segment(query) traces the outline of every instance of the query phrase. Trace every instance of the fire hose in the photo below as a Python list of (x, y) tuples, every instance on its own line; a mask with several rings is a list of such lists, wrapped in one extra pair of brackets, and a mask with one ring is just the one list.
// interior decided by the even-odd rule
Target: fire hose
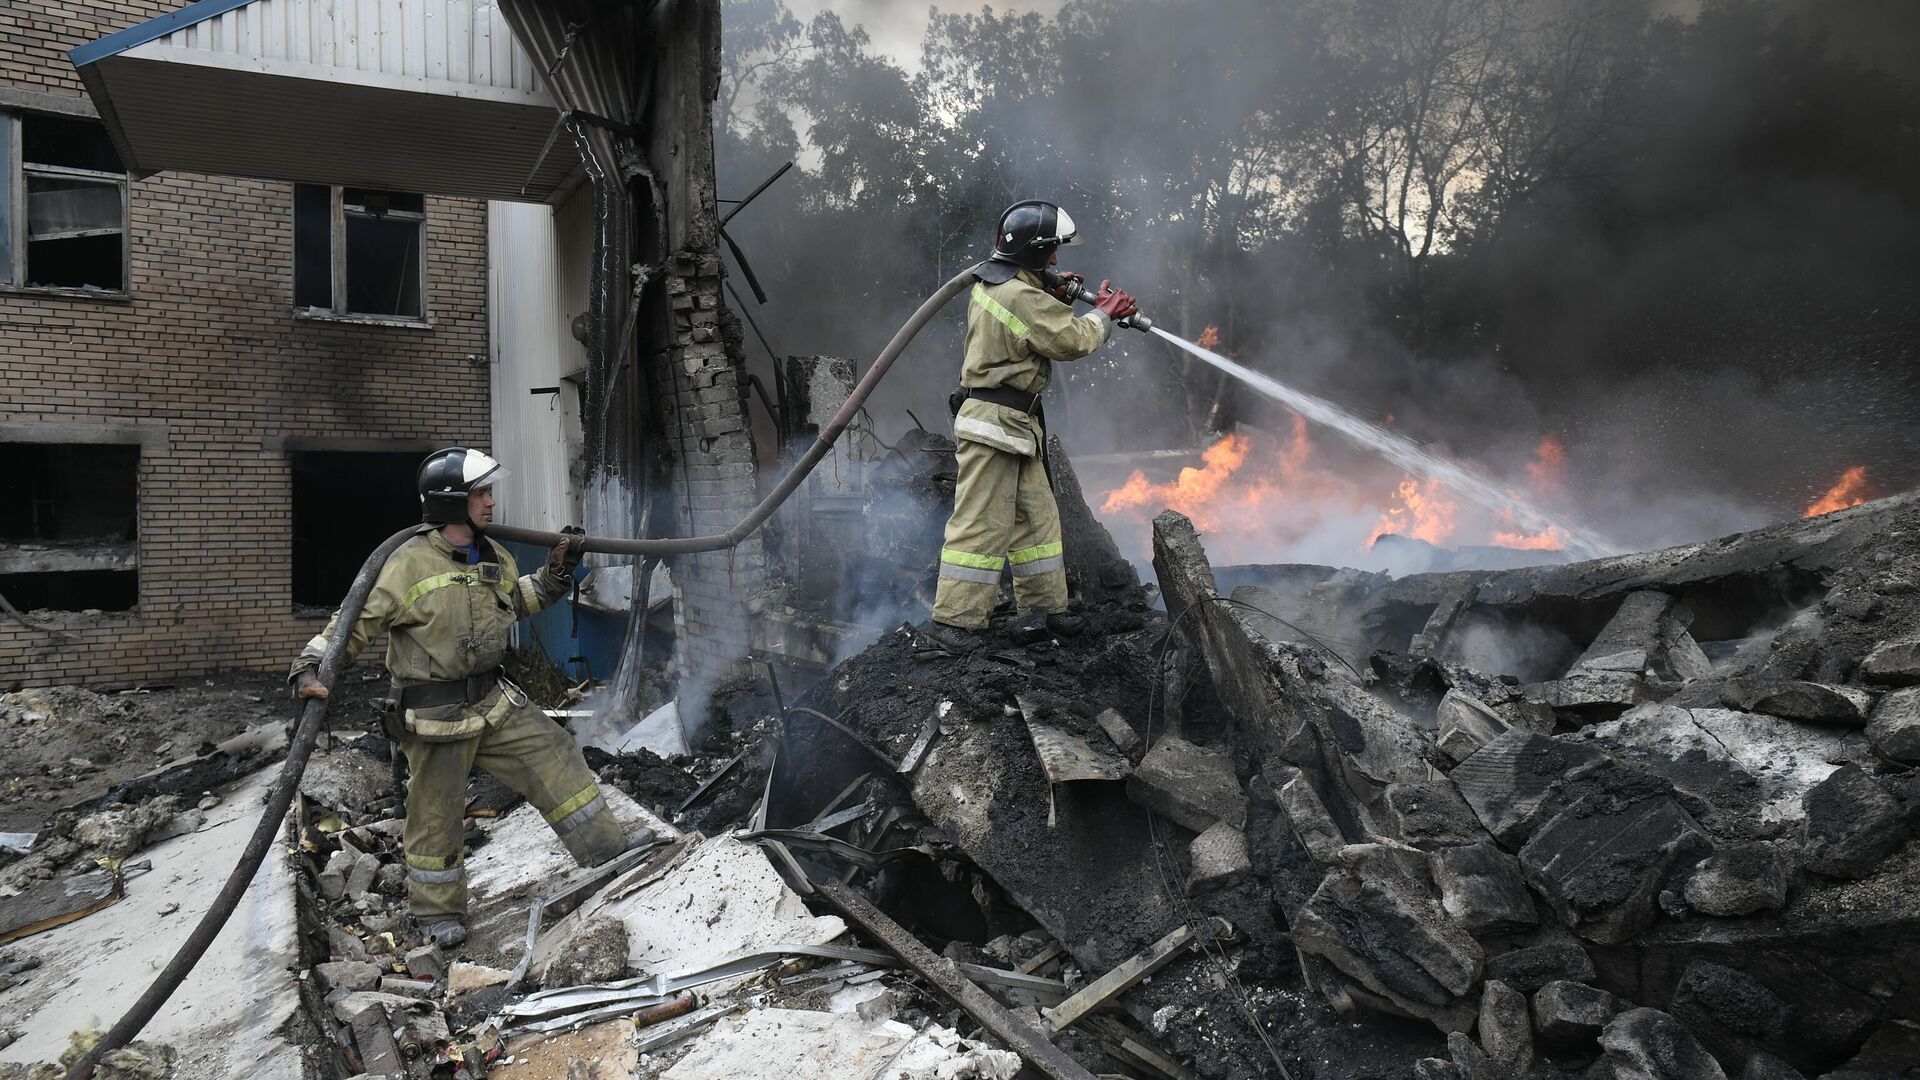
[[(103, 1057), (129, 1043), (153, 1018), (201, 958), (232, 915), (275, 840), (314, 747), (327, 706), (326, 698), (304, 699), (281, 773), (270, 791), (263, 814), (226, 883), (182, 946), (129, 1010), (66, 1074), (66, 1080), (89, 1080)], [(975, 268), (968, 267), (927, 298), (887, 344), (834, 417), (781, 482), (736, 525), (722, 533), (691, 537), (655, 539), (584, 537), (502, 525), (489, 526), (488, 536), (547, 547), (574, 539), (583, 551), (649, 557), (734, 549), (763, 524), (790, 497), (833, 446), (904, 349), (942, 308), (972, 285)], [(330, 690), (343, 660), (346, 644), (383, 566), (395, 550), (430, 526), (414, 525), (392, 535), (371, 553), (356, 575), (335, 621), (335, 629), (315, 676)]]

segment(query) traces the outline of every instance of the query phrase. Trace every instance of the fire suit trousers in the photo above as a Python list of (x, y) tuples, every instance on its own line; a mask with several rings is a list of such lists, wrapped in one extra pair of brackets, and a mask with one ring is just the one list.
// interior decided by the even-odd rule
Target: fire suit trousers
[(1042, 458), (1017, 455), (963, 438), (957, 445), (958, 475), (954, 509), (945, 530), (933, 617), (938, 622), (971, 629), (985, 628), (997, 601), (1003, 567), (1011, 567), (1016, 602), (1022, 611), (1046, 614), (1066, 611), (1068, 603), (1060, 518)]
[(472, 767), (482, 768), (525, 797), (542, 814), (576, 862), (583, 866), (597, 865), (623, 852), (626, 834), (611, 813), (574, 739), (533, 705), (523, 705), (473, 738), (428, 743), (409, 733), (401, 744), (411, 769), (404, 834), (410, 908), (415, 918), (464, 917), (468, 901), (463, 849), (467, 784)]

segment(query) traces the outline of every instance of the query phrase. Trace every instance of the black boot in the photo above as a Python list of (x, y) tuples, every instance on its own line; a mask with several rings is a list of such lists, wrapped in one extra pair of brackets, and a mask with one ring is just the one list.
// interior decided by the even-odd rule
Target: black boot
[(1063, 612), (1046, 615), (1045, 624), (1049, 632), (1057, 638), (1073, 638), (1079, 636), (1087, 630), (1087, 619), (1081, 615)]
[(940, 650), (955, 656), (964, 656), (980, 649), (985, 643), (984, 636), (978, 631), (946, 624), (936, 621), (932, 621), (920, 632)]

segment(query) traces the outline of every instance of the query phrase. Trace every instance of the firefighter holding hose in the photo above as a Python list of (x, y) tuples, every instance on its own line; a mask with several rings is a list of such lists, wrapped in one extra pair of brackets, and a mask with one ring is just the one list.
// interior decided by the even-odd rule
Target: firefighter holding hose
[(927, 636), (948, 653), (963, 654), (978, 648), (998, 598), (1002, 570), (1010, 567), (1018, 609), (1057, 636), (1073, 636), (1084, 630), (1084, 619), (1069, 613), (1060, 519), (1045, 468), (1045, 425), (1042, 400), (1055, 361), (1070, 361), (1091, 354), (1107, 341), (1113, 323), (1135, 314), (1135, 300), (1103, 281), (1089, 312), (1076, 316), (1067, 297), (1079, 288), (1079, 276), (1047, 277), (1061, 247), (1077, 242), (1077, 232), (1071, 217), (1054, 203), (1032, 200), (1016, 203), (1001, 215), (991, 258), (977, 269), (971, 291), (960, 386), (951, 397), (958, 466), (955, 502), (941, 549), (936, 601)]
[[(466, 791), (470, 771), (478, 765), (527, 798), (540, 811), (573, 858), (583, 866), (597, 865), (653, 840), (650, 829), (629, 837), (615, 821), (576, 743), (501, 672), (510, 625), (563, 597), (582, 555), (575, 540), (554, 546), (544, 567), (522, 577), (509, 551), (482, 534), (494, 510), (493, 483), (505, 474), (498, 462), (480, 451), (455, 447), (428, 455), (416, 475), (425, 523), (436, 527), (402, 544), (383, 567), (345, 648), (343, 667), (382, 632), (388, 635), (386, 665), (392, 677), (395, 711), (387, 733), (397, 737), (410, 767), (404, 837), (409, 909), (425, 933), (446, 947), (466, 939), (467, 891), (463, 856)], [(315, 672), (337, 627), (337, 612), (324, 631), (309, 641), (289, 672), (298, 699), (329, 696)]]

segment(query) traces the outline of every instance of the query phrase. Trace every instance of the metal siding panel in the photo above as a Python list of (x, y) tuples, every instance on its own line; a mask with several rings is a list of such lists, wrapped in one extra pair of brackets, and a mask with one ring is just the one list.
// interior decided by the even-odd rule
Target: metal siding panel
[(379, 0), (355, 0), (356, 38), (356, 49), (355, 66), (358, 70), (379, 71), (380, 41)]
[(382, 0), (377, 4), (381, 22), (381, 58), (378, 70), (391, 74), (402, 75), (406, 70), (406, 37), (404, 16), (400, 4), (392, 0)]
[(469, 81), (470, 64), (469, 60), (473, 13), (470, 0), (447, 0), (446, 9), (448, 79), (458, 82)]
[(447, 16), (447, 0), (428, 0), (423, 17), (425, 21), (423, 40), (426, 48), (425, 73), (429, 78), (443, 80), (448, 78), (448, 63), (450, 26)]
[(492, 50), (490, 85), (508, 87), (512, 86), (512, 61), (515, 50), (515, 38), (497, 7), (493, 7), (491, 40)]
[(492, 38), (494, 14), (494, 8), (490, 0), (476, 0), (475, 5), (474, 33), (471, 41), (469, 82), (484, 85), (492, 85)]

